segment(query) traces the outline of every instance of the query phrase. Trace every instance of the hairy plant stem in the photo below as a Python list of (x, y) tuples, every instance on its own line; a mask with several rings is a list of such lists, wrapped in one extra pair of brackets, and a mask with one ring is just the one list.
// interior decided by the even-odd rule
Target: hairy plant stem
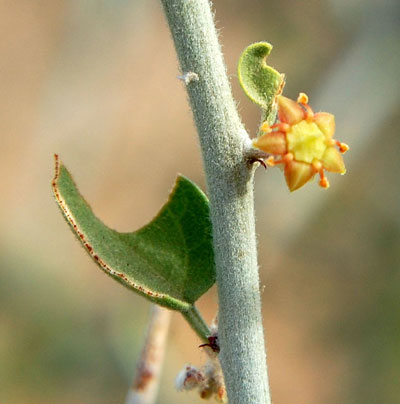
[(253, 191), (253, 168), (247, 157), (250, 142), (238, 115), (232, 96), (208, 0), (161, 0), (172, 34), (180, 63), (183, 77), (194, 77), (185, 81), (201, 144), (211, 210), (219, 302), (219, 328), (220, 358), (230, 404), (266, 404), (270, 402), (260, 300), (255, 231)]

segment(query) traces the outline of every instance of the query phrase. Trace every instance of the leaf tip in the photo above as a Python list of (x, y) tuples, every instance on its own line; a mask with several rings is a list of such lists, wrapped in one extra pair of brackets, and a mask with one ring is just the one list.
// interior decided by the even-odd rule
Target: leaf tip
[(55, 153), (54, 156), (54, 176), (52, 180), (51, 185), (53, 189), (53, 192), (56, 193), (57, 184), (59, 176), (60, 170), (60, 164), (59, 155)]

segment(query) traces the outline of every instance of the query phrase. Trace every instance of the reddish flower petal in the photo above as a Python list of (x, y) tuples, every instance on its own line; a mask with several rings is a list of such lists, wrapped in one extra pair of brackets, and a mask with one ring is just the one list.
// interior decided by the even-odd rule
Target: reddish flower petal
[(291, 192), (297, 190), (310, 180), (312, 179), (315, 173), (311, 164), (300, 162), (293, 160), (285, 166), (285, 176), (288, 187)]
[(253, 145), (267, 153), (274, 154), (285, 154), (287, 149), (286, 144), (286, 137), (284, 133), (278, 131), (274, 131), (263, 135), (254, 140), (253, 141)]
[(314, 121), (327, 138), (330, 139), (333, 137), (335, 130), (335, 120), (334, 115), (329, 113), (324, 112), (320, 112), (315, 114), (314, 115)]
[(294, 125), (298, 123), (305, 118), (305, 113), (301, 106), (296, 102), (290, 99), (283, 96), (277, 96), (278, 110), (278, 117), (281, 122), (286, 123), (290, 125)]
[(334, 172), (342, 174), (345, 174), (346, 170), (344, 163), (343, 158), (341, 154), (336, 148), (332, 146), (327, 148), (324, 154), (320, 160), (324, 168), (328, 171)]

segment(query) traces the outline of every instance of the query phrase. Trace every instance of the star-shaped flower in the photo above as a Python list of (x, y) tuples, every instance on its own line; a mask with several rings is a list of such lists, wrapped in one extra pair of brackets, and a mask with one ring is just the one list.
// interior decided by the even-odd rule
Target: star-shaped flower
[(350, 148), (345, 144), (333, 139), (335, 128), (334, 115), (324, 112), (314, 113), (308, 103), (308, 96), (301, 92), (296, 102), (283, 96), (277, 96), (278, 112), (278, 122), (270, 127), (266, 122), (262, 124), (260, 129), (263, 134), (252, 142), (254, 146), (271, 155), (265, 162), (271, 166), (283, 163), (286, 181), (290, 191), (297, 190), (314, 177), (317, 172), (320, 176), (319, 185), (324, 188), (329, 188), (329, 183), (323, 170), (339, 173), (343, 175), (346, 171), (341, 153), (344, 153)]

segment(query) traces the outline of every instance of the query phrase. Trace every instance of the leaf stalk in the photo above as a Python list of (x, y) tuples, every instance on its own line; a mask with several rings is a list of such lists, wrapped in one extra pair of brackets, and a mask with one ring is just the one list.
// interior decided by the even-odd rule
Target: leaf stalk
[(200, 313), (197, 308), (193, 305), (194, 306), (190, 306), (189, 310), (185, 311), (180, 311), (192, 328), (200, 338), (204, 342), (208, 342), (208, 336), (210, 336), (211, 332), (208, 326), (202, 317)]

